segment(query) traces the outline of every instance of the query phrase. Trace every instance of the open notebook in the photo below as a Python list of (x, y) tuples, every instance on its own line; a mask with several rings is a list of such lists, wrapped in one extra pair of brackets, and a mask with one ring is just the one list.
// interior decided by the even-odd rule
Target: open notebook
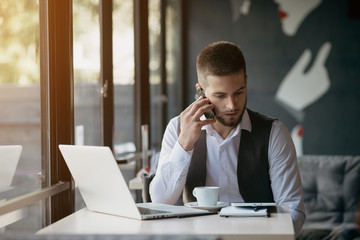
[(177, 206), (164, 204), (150, 203), (135, 203), (121, 172), (109, 147), (95, 146), (87, 146), (59, 145), (59, 148), (85, 202), (87, 208), (93, 211), (115, 215), (138, 219), (150, 219), (170, 217), (179, 217), (213, 214), (206, 210), (188, 208), (184, 206)]

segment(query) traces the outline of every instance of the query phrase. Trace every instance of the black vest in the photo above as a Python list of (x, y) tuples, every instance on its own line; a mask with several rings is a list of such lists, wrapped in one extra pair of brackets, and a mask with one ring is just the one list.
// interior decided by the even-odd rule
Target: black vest
[[(268, 152), (269, 139), (272, 126), (272, 124), (275, 119), (247, 109), (250, 119), (252, 127), (252, 131), (242, 130), (239, 148), (237, 170), (239, 191), (245, 202), (274, 202), (269, 173)], [(196, 201), (196, 198), (192, 194), (193, 189), (197, 186), (204, 186), (206, 181), (206, 131), (203, 130), (200, 137), (194, 146), (194, 150), (190, 164), (185, 186), (183, 193), (183, 202), (189, 202)]]

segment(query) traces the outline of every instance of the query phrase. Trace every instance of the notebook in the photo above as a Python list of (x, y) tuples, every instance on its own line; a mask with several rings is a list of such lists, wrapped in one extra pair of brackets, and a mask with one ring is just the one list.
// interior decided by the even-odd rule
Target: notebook
[(9, 189), (11, 185), (13, 178), (14, 177), (16, 168), (19, 161), (22, 150), (22, 146), (20, 145), (2, 145), (0, 148), (0, 191), (4, 191)]
[[(213, 214), (206, 210), (189, 208), (184, 206), (178, 206), (154, 203), (140, 203), (136, 204), (134, 200), (112, 153), (110, 148), (101, 146), (86, 146), (64, 145), (59, 145), (59, 148), (72, 175), (79, 189), (79, 191), (88, 209), (92, 211), (137, 219), (151, 219), (173, 217), (180, 217)], [(144, 211), (142, 214), (140, 211)]]
[(231, 203), (231, 206), (226, 207), (221, 209), (220, 214), (220, 216), (225, 217), (269, 217), (270, 215), (271, 210), (272, 210), (276, 208), (276, 203), (274, 202), (240, 202), (238, 203)]
[(267, 207), (260, 208), (246, 207), (228, 206), (221, 209), (220, 214), (221, 217), (269, 217), (270, 213), (270, 212)]

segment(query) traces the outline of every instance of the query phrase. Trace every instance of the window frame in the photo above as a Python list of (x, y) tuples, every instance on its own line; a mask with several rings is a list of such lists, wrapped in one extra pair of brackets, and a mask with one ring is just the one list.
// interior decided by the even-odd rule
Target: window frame
[(74, 212), (75, 186), (72, 177), (58, 148), (58, 144), (74, 144), (74, 127), (73, 62), (72, 0), (39, 0), (40, 22), (40, 76), (41, 98), (41, 141), (42, 171), (45, 175), (43, 179), (42, 187), (45, 188), (54, 185), (61, 181), (70, 183), (70, 188), (60, 193), (44, 200), (43, 225), (48, 225)]
[[(150, 94), (149, 71), (149, 41), (148, 18), (148, 0), (134, 0), (134, 34), (135, 44), (134, 46), (135, 50), (134, 54), (135, 60), (135, 124), (135, 143), (136, 149), (142, 149), (141, 138), (141, 125), (146, 125), (150, 126)], [(148, 141), (151, 139), (151, 132), (149, 128)], [(140, 163), (138, 163), (136, 168), (141, 168)]]
[(99, 3), (100, 45), (100, 78), (102, 89), (101, 91), (102, 95), (102, 110), (101, 108), (102, 116), (102, 142), (104, 146), (109, 146), (113, 151), (114, 141), (113, 143), (114, 127), (114, 95), (113, 72), (113, 42), (112, 38), (113, 34), (112, 18), (113, 0), (100, 0)]

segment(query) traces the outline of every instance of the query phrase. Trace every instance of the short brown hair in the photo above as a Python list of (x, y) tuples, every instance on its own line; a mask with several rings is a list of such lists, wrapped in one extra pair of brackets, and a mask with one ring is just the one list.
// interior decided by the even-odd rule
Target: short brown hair
[(197, 61), (196, 63), (198, 79), (199, 83), (204, 87), (208, 85), (206, 79), (208, 75), (220, 76), (224, 76), (243, 71), (246, 76), (246, 65), (244, 57), (242, 52), (238, 46), (231, 42), (225, 41), (219, 41), (208, 45), (201, 51), (197, 57)]

